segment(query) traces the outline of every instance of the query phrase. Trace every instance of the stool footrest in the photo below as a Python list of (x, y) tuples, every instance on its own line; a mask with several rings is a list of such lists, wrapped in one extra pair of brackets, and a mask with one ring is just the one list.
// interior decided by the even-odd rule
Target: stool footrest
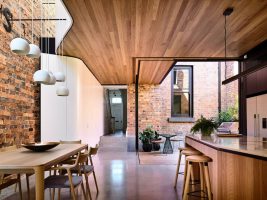
[[(195, 197), (203, 198), (204, 199), (208, 199), (208, 196), (206, 192), (202, 190), (198, 190), (196, 191), (188, 192), (187, 195)], [(202, 193), (206, 196), (201, 196), (201, 194)], [(201, 193), (198, 195), (194, 194), (196, 193)]]
[(191, 185), (195, 185), (200, 184), (200, 180), (193, 180), (195, 181), (191, 181), (190, 184)]

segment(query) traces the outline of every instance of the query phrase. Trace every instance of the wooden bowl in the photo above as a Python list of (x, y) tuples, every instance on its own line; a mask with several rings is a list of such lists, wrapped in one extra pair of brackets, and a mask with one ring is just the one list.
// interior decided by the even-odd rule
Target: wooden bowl
[(60, 144), (59, 142), (45, 142), (41, 143), (34, 143), (22, 144), (23, 147), (33, 151), (40, 152), (42, 152), (53, 148)]

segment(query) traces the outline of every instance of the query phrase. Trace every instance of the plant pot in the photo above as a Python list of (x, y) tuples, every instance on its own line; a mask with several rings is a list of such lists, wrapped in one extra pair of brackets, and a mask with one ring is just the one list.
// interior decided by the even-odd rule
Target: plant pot
[(142, 145), (144, 152), (151, 152), (152, 150), (152, 144), (148, 143), (143, 143), (143, 147)]
[(153, 150), (156, 151), (160, 150), (160, 144), (156, 143), (152, 143), (153, 145)]
[(213, 132), (213, 130), (207, 130), (205, 131), (201, 131), (202, 135), (205, 136), (210, 136)]

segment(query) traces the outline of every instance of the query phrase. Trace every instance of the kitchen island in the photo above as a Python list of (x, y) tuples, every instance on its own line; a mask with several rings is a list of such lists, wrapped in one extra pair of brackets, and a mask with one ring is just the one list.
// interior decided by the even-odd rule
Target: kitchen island
[(248, 137), (244, 136), (240, 137), (219, 137), (215, 135), (208, 136), (194, 135), (186, 135), (186, 145), (191, 146), (206, 155), (213, 159), (209, 165), (209, 169), (211, 181), (213, 197), (214, 200), (262, 200), (267, 199), (267, 138), (255, 137)]

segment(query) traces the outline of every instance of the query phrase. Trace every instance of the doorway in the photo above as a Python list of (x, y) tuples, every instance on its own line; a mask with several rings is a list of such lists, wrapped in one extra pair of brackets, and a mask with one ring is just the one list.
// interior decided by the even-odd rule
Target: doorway
[(127, 122), (127, 89), (118, 89), (112, 88), (110, 89), (106, 89), (107, 98), (107, 102), (109, 109), (109, 116), (110, 116), (107, 123), (109, 123), (110, 127), (109, 135), (110, 134), (114, 134), (118, 136), (123, 136), (126, 134)]

